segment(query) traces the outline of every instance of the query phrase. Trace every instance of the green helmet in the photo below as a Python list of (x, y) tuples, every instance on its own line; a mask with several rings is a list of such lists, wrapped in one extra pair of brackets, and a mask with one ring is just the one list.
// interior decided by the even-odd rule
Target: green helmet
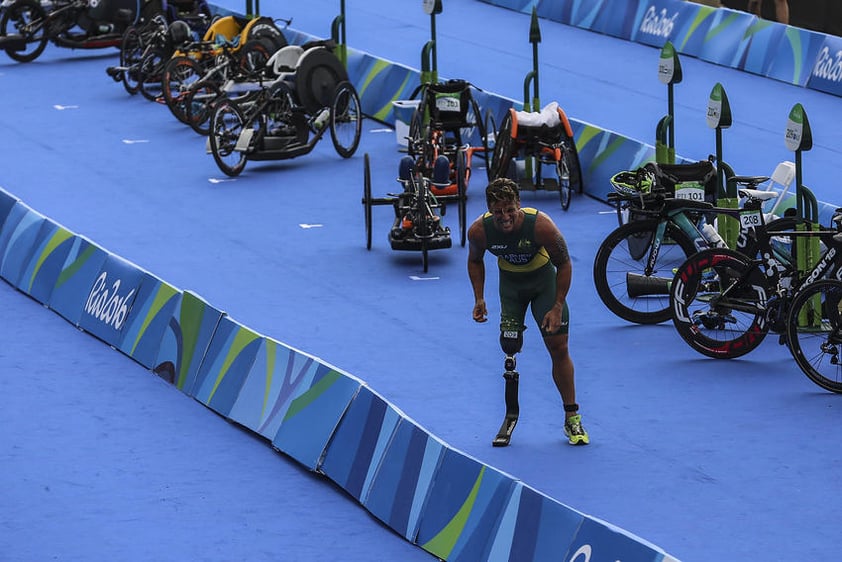
[(652, 172), (644, 168), (640, 168), (633, 171), (623, 171), (619, 172), (612, 177), (610, 181), (615, 191), (624, 196), (636, 196), (650, 193), (653, 189), (655, 182), (655, 177)]

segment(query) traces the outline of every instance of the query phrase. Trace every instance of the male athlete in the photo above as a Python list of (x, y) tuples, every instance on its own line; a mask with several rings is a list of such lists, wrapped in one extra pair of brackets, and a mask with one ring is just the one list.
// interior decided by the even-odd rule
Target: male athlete
[[(468, 272), (474, 295), (473, 319), (477, 322), (487, 322), (487, 310), (484, 294), (485, 271), (484, 256), (486, 251), (497, 256), (499, 271), (499, 289), (501, 304), (500, 346), (509, 358), (521, 351), (526, 310), (530, 306), (552, 360), (552, 378), (562, 398), (565, 414), (564, 432), (572, 446), (589, 444), (589, 436), (582, 426), (577, 404), (574, 380), (574, 366), (568, 352), (569, 313), (566, 300), (572, 277), (572, 266), (566, 243), (558, 228), (549, 216), (533, 208), (521, 208), (517, 183), (507, 178), (497, 178), (486, 187), (486, 200), (489, 211), (474, 221), (468, 232), (469, 247)], [(509, 399), (507, 386), (507, 407)]]

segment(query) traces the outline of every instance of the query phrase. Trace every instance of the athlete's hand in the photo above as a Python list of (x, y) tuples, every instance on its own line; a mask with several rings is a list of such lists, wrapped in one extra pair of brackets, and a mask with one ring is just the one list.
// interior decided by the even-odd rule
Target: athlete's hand
[(481, 323), (487, 321), (487, 311), (486, 304), (484, 300), (478, 300), (475, 304), (473, 310), (473, 317), (474, 321)]
[(559, 307), (555, 306), (546, 313), (541, 324), (541, 329), (548, 333), (553, 333), (561, 327), (562, 317), (562, 311)]

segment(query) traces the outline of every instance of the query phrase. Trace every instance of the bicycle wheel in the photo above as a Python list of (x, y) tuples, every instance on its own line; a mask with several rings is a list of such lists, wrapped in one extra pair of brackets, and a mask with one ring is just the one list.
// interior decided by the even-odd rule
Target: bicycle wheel
[(640, 324), (657, 324), (670, 319), (669, 289), (675, 269), (696, 251), (693, 241), (673, 223), (666, 223), (663, 242), (658, 245), (657, 258), (651, 270), (646, 271), (659, 221), (658, 219), (647, 219), (622, 225), (610, 233), (601, 244), (595, 257), (593, 269), (594, 284), (600, 298), (609, 310), (624, 320)]
[(458, 214), (460, 237), (460, 244), (463, 248), (466, 243), (467, 217), (467, 195), (466, 191), (467, 181), (467, 158), (464, 150), (460, 149), (457, 153), (456, 167), (457, 183), (457, 196)]
[(161, 49), (154, 48), (145, 53), (139, 65), (138, 88), (143, 97), (151, 101), (156, 101), (162, 96), (162, 84), (164, 69), (168, 59), (167, 56)]
[(184, 104), (187, 122), (196, 133), (205, 136), (209, 134), (210, 127), (209, 123), (213, 108), (214, 103), (218, 100), (223, 98), (224, 96), (218, 84), (210, 80), (203, 80), (193, 84), (186, 94)]
[(788, 314), (786, 335), (790, 350), (797, 364), (810, 380), (825, 390), (842, 394), (842, 363), (839, 358), (842, 347), (842, 282), (835, 280), (820, 280), (810, 285), (795, 296)]
[(164, 66), (161, 80), (162, 96), (167, 106), (176, 118), (185, 124), (189, 124), (186, 109), (186, 97), (191, 85), (199, 81), (203, 74), (202, 66), (195, 60), (187, 56), (177, 56), (168, 60)]
[(371, 187), (371, 178), (369, 154), (367, 152), (364, 156), (364, 191), (363, 198), (366, 238), (366, 249), (370, 251), (372, 244), (372, 204), (373, 206)]
[(223, 101), (216, 105), (211, 118), (209, 137), (210, 148), (215, 161), (222, 172), (229, 176), (234, 177), (238, 176), (244, 168), (247, 158), (245, 151), (236, 149), (237, 143), (246, 125), (246, 120), (242, 111), (234, 101)]
[(362, 116), (359, 97), (350, 82), (343, 81), (336, 88), (330, 109), (330, 132), (333, 145), (337, 153), (343, 158), (350, 158), (358, 148), (361, 136)]
[(6, 54), (15, 61), (22, 62), (31, 62), (42, 54), (48, 43), (48, 36), (43, 22), (47, 14), (38, 1), (32, 0), (18, 0), (5, 8), (0, 19), (0, 36), (9, 36), (20, 35), (25, 42), (25, 48), (20, 50), (6, 49)]
[(727, 359), (739, 357), (748, 353), (760, 345), (769, 330), (766, 315), (768, 288), (765, 276), (761, 270), (752, 260), (739, 252), (727, 249), (716, 248), (702, 251), (693, 255), (679, 267), (673, 280), (670, 292), (670, 302), (673, 314), (673, 322), (680, 336), (695, 350), (708, 357)]
[(123, 35), (120, 51), (120, 67), (124, 69), (121, 74), (121, 81), (126, 92), (132, 95), (136, 95), (140, 88), (139, 75), (140, 64), (143, 56), (143, 49), (140, 34), (136, 27), (132, 26), (127, 29)]

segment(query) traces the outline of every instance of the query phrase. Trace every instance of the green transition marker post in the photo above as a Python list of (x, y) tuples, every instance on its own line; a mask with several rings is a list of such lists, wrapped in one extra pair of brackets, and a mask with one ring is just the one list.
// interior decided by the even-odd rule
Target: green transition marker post
[[(722, 129), (729, 128), (732, 123), (732, 115), (727, 95), (722, 85), (718, 82), (713, 88), (709, 97), (707, 112), (707, 125), (716, 131), (717, 188), (718, 192), (717, 201), (718, 206), (737, 209), (739, 202), (735, 184), (729, 184), (726, 170), (730, 169), (724, 162), (722, 155)], [(720, 216), (717, 220), (718, 231), (729, 247), (734, 248), (739, 235), (739, 221), (732, 217)]]

